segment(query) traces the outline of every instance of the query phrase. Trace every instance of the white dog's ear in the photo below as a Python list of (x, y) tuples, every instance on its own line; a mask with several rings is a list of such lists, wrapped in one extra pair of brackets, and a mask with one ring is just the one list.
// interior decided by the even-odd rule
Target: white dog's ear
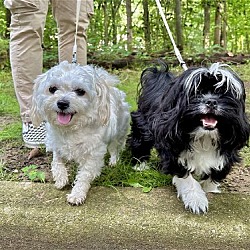
[(35, 83), (33, 89), (32, 103), (30, 117), (31, 115), (32, 124), (36, 127), (38, 127), (43, 121), (44, 120), (40, 110), (38, 102), (39, 98), (38, 99), (39, 91), (39, 85), (42, 84), (43, 80), (45, 79), (45, 75), (44, 74), (42, 75), (37, 77), (34, 82)]
[(110, 116), (110, 96), (109, 87), (104, 80), (98, 79), (97, 80), (96, 85), (96, 89), (99, 102), (98, 109), (98, 114), (100, 119), (102, 123), (102, 125), (106, 125), (109, 120)]
[(111, 103), (111, 97), (110, 99), (111, 92), (114, 86), (118, 83), (119, 83), (119, 79), (115, 76), (110, 74), (105, 70), (101, 68), (94, 68), (96, 77), (95, 79), (97, 95), (99, 100), (98, 113), (99, 117), (102, 122), (102, 125), (106, 125), (108, 122), (110, 118), (110, 114), (111, 110), (110, 111)]

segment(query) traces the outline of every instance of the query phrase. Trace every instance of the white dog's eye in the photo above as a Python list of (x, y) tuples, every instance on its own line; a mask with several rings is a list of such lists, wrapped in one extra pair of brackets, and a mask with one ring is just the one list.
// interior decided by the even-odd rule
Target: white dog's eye
[(58, 90), (58, 88), (54, 86), (50, 87), (49, 88), (49, 92), (53, 94)]
[(75, 92), (78, 96), (82, 96), (86, 93), (84, 89), (76, 89)]

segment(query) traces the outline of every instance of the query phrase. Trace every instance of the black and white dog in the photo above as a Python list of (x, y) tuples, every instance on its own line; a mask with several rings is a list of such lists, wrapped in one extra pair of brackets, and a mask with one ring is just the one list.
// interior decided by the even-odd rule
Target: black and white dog
[[(138, 99), (138, 110), (132, 113), (132, 127), (128, 142), (134, 160), (141, 163), (149, 159), (152, 147), (156, 148), (160, 158), (160, 167), (163, 173), (173, 175), (173, 183), (176, 187), (178, 196), (183, 200), (185, 207), (195, 213), (206, 213), (208, 209), (208, 202), (205, 192), (219, 192), (217, 187), (230, 171), (232, 166), (240, 161), (239, 150), (248, 143), (249, 133), (249, 123), (245, 111), (245, 92), (244, 85), (240, 78), (224, 64), (214, 63), (208, 68), (204, 67), (190, 68), (177, 77), (168, 71), (168, 67), (164, 62), (160, 62), (161, 68), (154, 67), (144, 70), (141, 76), (141, 87)], [(200, 177), (201, 183), (194, 179), (193, 175)]]

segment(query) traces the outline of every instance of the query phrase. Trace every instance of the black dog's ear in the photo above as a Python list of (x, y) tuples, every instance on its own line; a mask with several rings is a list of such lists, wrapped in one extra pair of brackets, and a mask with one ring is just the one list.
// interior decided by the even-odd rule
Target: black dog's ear
[(156, 112), (152, 115), (154, 116), (152, 124), (152, 131), (156, 131), (155, 137), (157, 141), (161, 142), (163, 147), (166, 142), (176, 144), (182, 144), (183, 136), (182, 132), (184, 132), (180, 128), (180, 122), (183, 115), (186, 111), (189, 104), (190, 95), (188, 95), (184, 84), (188, 76), (193, 72), (194, 67), (183, 72), (179, 77), (173, 77), (169, 78), (169, 75), (159, 73), (158, 78), (160, 81), (159, 85), (164, 84), (168, 86), (164, 91), (160, 100)]
[(180, 144), (182, 140), (182, 131), (183, 130), (179, 129), (180, 125), (180, 121), (182, 116), (186, 109), (188, 102), (188, 98), (183, 91), (183, 85), (177, 82), (174, 82), (169, 90), (165, 92), (162, 99), (160, 105), (154, 114), (152, 126), (153, 126), (152, 130), (158, 132), (155, 135), (156, 141), (161, 142), (163, 148), (166, 142), (171, 143), (171, 142)]
[[(139, 87), (138, 85), (138, 97), (137, 95), (138, 109), (139, 109), (144, 113), (148, 113), (149, 110), (153, 112), (156, 107), (152, 107), (152, 104), (156, 103), (155, 99), (156, 100), (162, 96), (162, 92), (165, 92), (165, 90), (169, 89), (169, 86), (173, 79), (174, 79), (174, 75), (170, 72), (169, 71), (168, 65), (164, 62), (159, 60), (159, 67), (150, 67), (144, 70), (141, 75)], [(158, 107), (158, 103), (157, 101), (157, 105)]]

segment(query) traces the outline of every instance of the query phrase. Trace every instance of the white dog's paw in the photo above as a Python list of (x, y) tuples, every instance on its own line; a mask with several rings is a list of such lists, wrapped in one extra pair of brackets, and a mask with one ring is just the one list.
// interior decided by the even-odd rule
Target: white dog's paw
[(182, 200), (185, 206), (185, 208), (196, 214), (205, 213), (208, 211), (208, 200), (205, 193), (202, 189), (199, 183), (190, 175), (186, 178), (179, 178), (175, 176), (174, 176), (173, 180), (173, 184), (176, 186), (177, 190), (178, 198), (179, 196)]
[(67, 195), (67, 202), (72, 205), (79, 205), (83, 204), (86, 198), (86, 193), (85, 195), (82, 191), (82, 193), (72, 193)]
[(67, 169), (66, 169), (64, 164), (62, 163), (58, 163), (57, 161), (53, 161), (51, 165), (52, 165), (52, 170), (51, 168), (53, 179), (55, 182), (55, 186), (57, 189), (61, 189), (65, 186), (67, 185), (68, 181), (68, 176)]
[(144, 162), (139, 163), (141, 164), (136, 164), (136, 165), (132, 167), (135, 171), (144, 171), (150, 169), (150, 167)]
[(217, 188), (221, 185), (218, 183), (216, 183), (212, 181), (211, 180), (210, 178), (206, 180), (204, 180), (200, 182), (202, 187), (204, 191), (208, 193), (208, 192), (215, 193), (221, 193), (221, 191)]
[(68, 181), (68, 177), (67, 170), (65, 168), (61, 168), (60, 171), (52, 171), (53, 175), (53, 178), (55, 182), (55, 186), (57, 189), (61, 189), (67, 185)]
[(68, 177), (63, 177), (65, 178), (54, 178), (55, 182), (55, 186), (57, 189), (61, 189), (67, 185), (68, 183)]
[(197, 191), (193, 190), (188, 193), (184, 194), (181, 195), (181, 198), (184, 204), (186, 209), (188, 209), (192, 212), (196, 214), (205, 213), (208, 211), (208, 201), (204, 191), (202, 190)]
[(117, 155), (111, 155), (110, 159), (109, 160), (109, 165), (112, 166), (116, 165), (116, 164), (118, 160), (118, 159)]
[(67, 195), (67, 201), (72, 205), (79, 205), (83, 204), (86, 198), (88, 191), (90, 187), (90, 185), (86, 179), (85, 182), (77, 182), (76, 180), (75, 185), (72, 190), (71, 193)]

